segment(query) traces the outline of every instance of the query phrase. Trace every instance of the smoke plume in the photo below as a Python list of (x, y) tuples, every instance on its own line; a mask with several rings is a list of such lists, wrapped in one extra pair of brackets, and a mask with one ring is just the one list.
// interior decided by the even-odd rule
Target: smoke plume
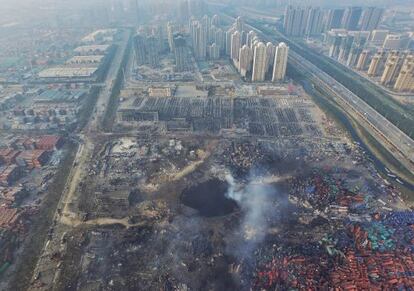
[(242, 185), (238, 185), (231, 174), (226, 174), (226, 180), (229, 185), (227, 197), (236, 201), (242, 210), (243, 214), (242, 220), (240, 226), (240, 233), (243, 237), (243, 241), (236, 251), (243, 257), (249, 256), (257, 244), (264, 240), (269, 224), (270, 217), (274, 216), (274, 208), (272, 205), (277, 190), (272, 186), (267, 184), (257, 183), (257, 175), (250, 175), (247, 184)]

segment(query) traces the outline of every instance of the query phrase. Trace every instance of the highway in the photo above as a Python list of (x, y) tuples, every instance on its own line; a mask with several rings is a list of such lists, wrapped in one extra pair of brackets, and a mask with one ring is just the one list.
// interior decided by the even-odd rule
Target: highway
[(289, 57), (289, 61), (296, 67), (302, 71), (310, 74), (313, 82), (323, 88), (328, 93), (337, 100), (334, 100), (341, 105), (349, 113), (351, 113), (361, 121), (365, 122), (369, 126), (384, 140), (388, 143), (388, 148), (394, 153), (401, 155), (399, 161), (402, 158), (408, 159), (409, 163), (405, 162), (408, 167), (411, 163), (411, 171), (413, 168), (414, 164), (414, 141), (393, 124), (380, 114), (374, 109), (353, 93), (334, 79), (300, 56), (291, 50)]
[[(309, 74), (310, 78), (313, 83), (321, 88), (332, 97), (337, 104), (341, 106), (343, 110), (350, 114), (380, 142), (394, 157), (410, 171), (414, 173), (414, 141), (397, 127), (359, 97), (326, 73), (297, 53), (290, 49), (288, 61), (301, 72)], [(264, 41), (276, 42), (276, 36), (273, 37), (265, 34), (258, 28), (248, 24), (245, 24), (249, 29), (257, 32)], [(233, 20), (235, 18), (227, 15), (222, 15)]]
[(102, 85), (99, 97), (98, 97), (96, 105), (91, 117), (90, 116), (89, 122), (85, 128), (84, 127), (83, 133), (97, 132), (100, 128), (101, 123), (104, 116), (109, 103), (112, 92), (113, 86), (117, 77), (118, 71), (121, 65), (125, 52), (131, 32), (127, 30), (122, 30), (122, 41), (118, 42), (118, 46), (117, 51), (113, 59), (109, 69), (105, 80)]

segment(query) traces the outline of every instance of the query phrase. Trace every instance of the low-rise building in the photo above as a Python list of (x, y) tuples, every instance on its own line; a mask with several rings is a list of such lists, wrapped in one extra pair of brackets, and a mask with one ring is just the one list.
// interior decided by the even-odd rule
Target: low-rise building
[(1, 198), (2, 198), (9, 204), (17, 203), (22, 200), (25, 196), (26, 195), (26, 191), (22, 188), (24, 187), (17, 186), (19, 187), (8, 187), (0, 188), (0, 192)]
[(4, 164), (9, 164), (15, 162), (16, 157), (19, 155), (20, 151), (19, 151), (9, 148), (5, 149), (0, 149), (0, 162), (2, 162)]
[(111, 45), (84, 45), (86, 46), (81, 46), (76, 48), (74, 51), (76, 54), (81, 55), (101, 55), (105, 54), (108, 50), (110, 46)]
[(18, 220), (20, 215), (19, 214), (18, 209), (14, 208), (4, 207), (5, 206), (0, 206), (0, 228), (12, 228), (16, 224)]
[(45, 165), (49, 160), (51, 156), (51, 152), (50, 151), (40, 150), (28, 150), (26, 151), (22, 151), (16, 158), (16, 162), (19, 166), (26, 167), (29, 169), (38, 168), (39, 168)]
[(63, 145), (64, 141), (61, 137), (53, 135), (48, 135), (40, 137), (40, 139), (36, 141), (36, 149), (49, 151), (57, 149), (60, 149)]
[(15, 182), (22, 177), (22, 169), (18, 166), (14, 164), (10, 165), (8, 165), (4, 167), (0, 168), (0, 185), (5, 186), (9, 186), (13, 184)]
[(170, 97), (173, 95), (173, 91), (172, 88), (168, 87), (152, 87), (148, 89), (148, 93), (150, 97)]

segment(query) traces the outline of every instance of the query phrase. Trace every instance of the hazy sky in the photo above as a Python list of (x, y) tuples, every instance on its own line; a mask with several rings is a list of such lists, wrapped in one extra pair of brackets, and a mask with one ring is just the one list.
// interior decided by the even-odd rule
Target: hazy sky
[[(0, 15), (3, 16), (12, 12), (17, 14), (19, 10), (23, 9), (22, 13), (26, 12), (24, 10), (40, 8), (44, 9), (51, 8), (62, 8), (64, 7), (74, 9), (96, 5), (110, 5), (115, 2), (123, 2), (126, 8), (131, 1), (132, 0), (0, 0)], [(265, 1), (268, 3), (278, 3), (283, 5), (290, 3), (297, 5), (316, 5), (326, 7), (345, 6), (349, 5), (374, 6), (399, 6), (406, 10), (413, 9), (414, 11), (414, 0), (330, 0), (255, 0), (210, 0), (213, 2), (228, 3), (230, 2), (247, 4), (251, 6), (257, 3)], [(158, 2), (170, 3), (182, 1), (183, 0), (138, 0), (138, 3), (151, 2), (151, 3)], [(210, 1), (204, 0), (208, 3)]]

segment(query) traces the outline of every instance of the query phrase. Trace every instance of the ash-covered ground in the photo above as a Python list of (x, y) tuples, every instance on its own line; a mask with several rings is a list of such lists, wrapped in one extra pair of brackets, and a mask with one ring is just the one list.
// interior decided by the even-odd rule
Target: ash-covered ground
[(44, 249), (32, 279), (30, 290), (304, 290), (370, 290), (413, 289), (414, 251), (414, 216), (398, 189), (377, 171), (372, 161), (358, 143), (350, 141), (345, 132), (320, 110), (307, 95), (302, 93), (297, 96), (278, 96), (217, 99), (171, 99), (147, 97), (142, 105), (152, 112), (158, 112), (160, 119), (154, 120), (127, 118), (128, 130), (99, 135), (81, 148)]
[[(146, 139), (131, 137), (106, 139), (94, 153), (96, 162), (91, 164), (78, 190), (81, 194), (68, 209), (79, 214), (76, 218), (67, 214), (65, 233), (61, 231), (59, 245), (49, 258), (58, 262), (58, 275), (54, 274), (56, 289), (75, 290), (277, 290), (314, 288), (325, 289), (352, 284), (358, 288), (365, 286), (385, 287), (393, 277), (381, 268), (383, 258), (399, 260), (401, 276), (407, 278), (406, 287), (412, 284), (412, 278), (405, 275), (411, 269), (413, 229), (408, 223), (405, 230), (392, 227), (392, 215), (405, 208), (392, 186), (381, 187), (382, 180), (357, 145), (340, 141), (318, 144), (303, 140), (274, 141), (265, 139), (171, 138)], [(42, 277), (47, 274), (40, 271), (32, 286), (41, 286)], [(370, 263), (378, 267), (375, 272), (368, 270)]]

